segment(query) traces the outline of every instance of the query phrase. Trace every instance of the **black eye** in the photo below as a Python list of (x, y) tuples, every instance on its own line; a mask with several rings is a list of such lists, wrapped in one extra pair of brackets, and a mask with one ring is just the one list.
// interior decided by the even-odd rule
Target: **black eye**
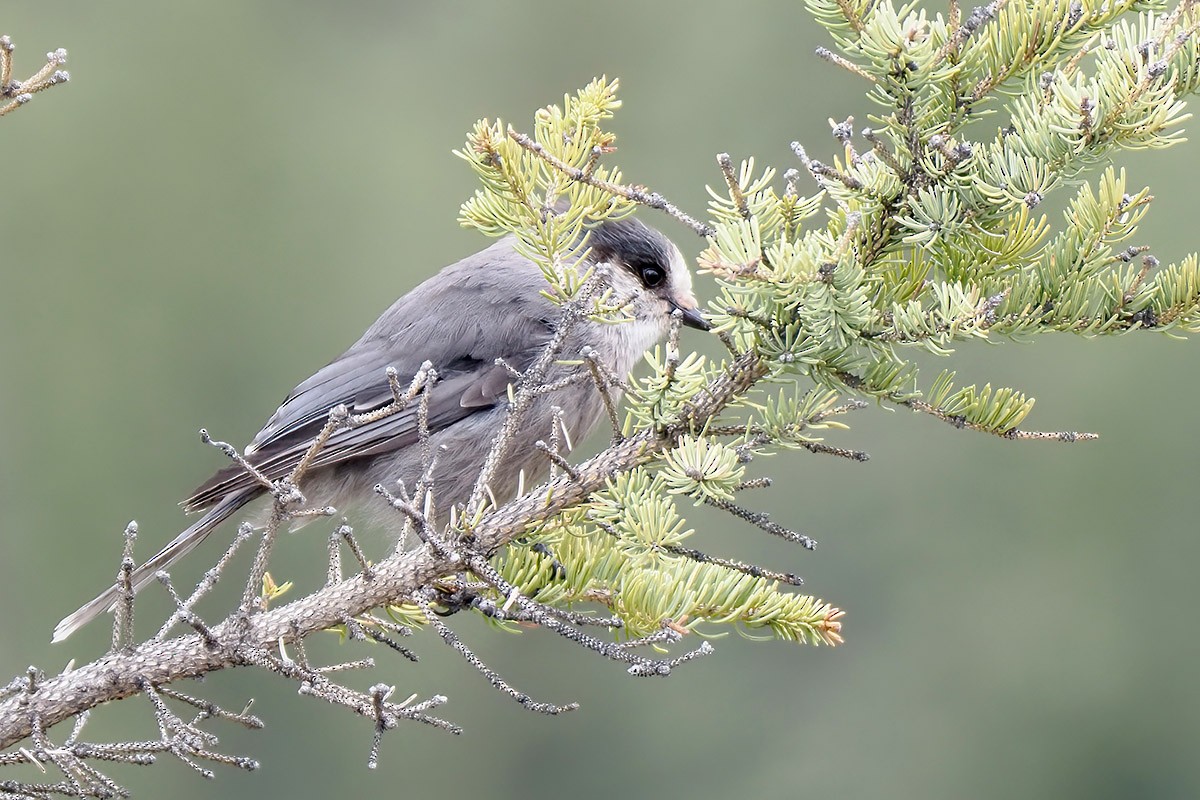
[(666, 274), (662, 268), (653, 264), (645, 264), (639, 266), (637, 270), (639, 278), (645, 287), (650, 288), (656, 287), (664, 281)]

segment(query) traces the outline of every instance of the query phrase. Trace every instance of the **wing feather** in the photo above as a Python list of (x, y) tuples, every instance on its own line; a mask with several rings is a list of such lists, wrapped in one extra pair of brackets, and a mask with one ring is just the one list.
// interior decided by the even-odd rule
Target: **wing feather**
[[(385, 369), (394, 366), (403, 384), (428, 359), (438, 371), (439, 379), (429, 396), (429, 426), (432, 433), (506, 400), (510, 374), (495, 363), (499, 357), (519, 371), (527, 368), (551, 336), (556, 314), (551, 304), (538, 293), (545, 280), (533, 264), (515, 252), (510, 241), (502, 241), (447, 268), (396, 301), (351, 348), (295, 388), (245, 449), (247, 460), (274, 481), (290, 473), (328, 419), (331, 409), (344, 404), (355, 414), (377, 409), (392, 401)], [(391, 452), (418, 440), (417, 405), (379, 421), (334, 434), (313, 463), (316, 468)], [(205, 509), (233, 492), (260, 492), (254, 479), (238, 466), (230, 464), (199, 486), (183, 504), (188, 511)]]

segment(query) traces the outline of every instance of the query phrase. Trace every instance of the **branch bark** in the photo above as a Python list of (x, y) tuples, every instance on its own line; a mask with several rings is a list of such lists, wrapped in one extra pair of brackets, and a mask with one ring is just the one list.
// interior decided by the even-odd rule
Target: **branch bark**
[[(41, 682), (33, 693), (17, 693), (0, 702), (0, 750), (18, 743), (39, 728), (43, 730), (108, 701), (126, 698), (143, 691), (146, 684), (161, 685), (255, 662), (249, 655), (339, 624), (372, 609), (409, 598), (423, 586), (463, 566), (426, 545), (414, 550), (396, 554), (372, 566), (370, 578), (359, 574), (280, 607), (246, 617), (236, 614), (211, 628), (212, 640), (209, 644), (197, 633), (164, 640), (152, 639), (135, 646), (110, 653), (79, 668)], [(609, 476), (647, 462), (674, 444), (683, 433), (702, 427), (769, 372), (766, 363), (755, 353), (745, 353), (733, 361), (723, 375), (710, 382), (697, 396), (697, 400), (679, 422), (658, 433), (646, 431), (614, 445), (578, 467), (577, 477), (563, 475), (485, 515), (474, 529), (474, 549), (491, 555), (524, 531), (603, 488)]]

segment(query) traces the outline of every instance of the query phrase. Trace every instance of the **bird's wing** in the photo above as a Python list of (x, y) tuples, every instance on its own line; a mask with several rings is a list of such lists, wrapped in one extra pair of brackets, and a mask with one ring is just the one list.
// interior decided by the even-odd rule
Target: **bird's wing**
[[(378, 360), (372, 369), (348, 373), (341, 384), (325, 386), (318, 403), (313, 403), (289, 423), (272, 427), (268, 435), (255, 438), (256, 446), (247, 452), (247, 460), (269, 479), (278, 480), (292, 471), (326, 423), (331, 409), (344, 403), (353, 415), (377, 410), (391, 403), (393, 398), (385, 373), (386, 361)], [(430, 432), (439, 431), (472, 414), (491, 407), (505, 398), (508, 384), (508, 371), (493, 364), (476, 363), (470, 367), (460, 363), (459, 370), (439, 379), (428, 395), (428, 424)], [(314, 468), (389, 452), (416, 442), (419, 437), (418, 413), (419, 401), (413, 401), (407, 408), (383, 419), (334, 433), (311, 463)], [(258, 482), (237, 464), (222, 469), (194, 491), (183, 505), (188, 512), (200, 510), (233, 493), (257, 489)]]
[[(353, 415), (374, 411), (393, 401), (385, 370), (394, 366), (404, 386), (428, 359), (440, 375), (428, 398), (428, 426), (433, 433), (505, 400), (510, 379), (508, 369), (495, 363), (498, 358), (519, 371), (528, 367), (552, 335), (555, 318), (551, 305), (537, 294), (541, 277), (527, 260), (517, 267), (512, 252), (494, 247), (452, 266), (399, 300), (349, 350), (295, 388), (246, 449), (247, 460), (273, 481), (290, 474), (326, 422), (332, 408), (344, 404)], [(390, 452), (418, 441), (417, 401), (403, 411), (380, 420), (333, 434), (312, 463), (318, 467)], [(259, 484), (238, 465), (229, 465), (196, 489), (183, 504), (188, 511), (202, 510), (233, 492), (255, 491)]]

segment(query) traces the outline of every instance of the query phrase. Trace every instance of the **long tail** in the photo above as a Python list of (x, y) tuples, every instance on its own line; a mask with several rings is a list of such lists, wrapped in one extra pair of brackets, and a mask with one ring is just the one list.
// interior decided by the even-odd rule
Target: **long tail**
[[(133, 591), (138, 591), (153, 580), (157, 572), (166, 568), (193, 550), (218, 526), (230, 516), (255, 497), (255, 493), (241, 493), (226, 497), (193, 524), (183, 531), (151, 558), (134, 568), (131, 576)], [(53, 632), (52, 642), (60, 642), (93, 619), (114, 608), (120, 597), (121, 589), (115, 583), (94, 599), (60, 621)]]

